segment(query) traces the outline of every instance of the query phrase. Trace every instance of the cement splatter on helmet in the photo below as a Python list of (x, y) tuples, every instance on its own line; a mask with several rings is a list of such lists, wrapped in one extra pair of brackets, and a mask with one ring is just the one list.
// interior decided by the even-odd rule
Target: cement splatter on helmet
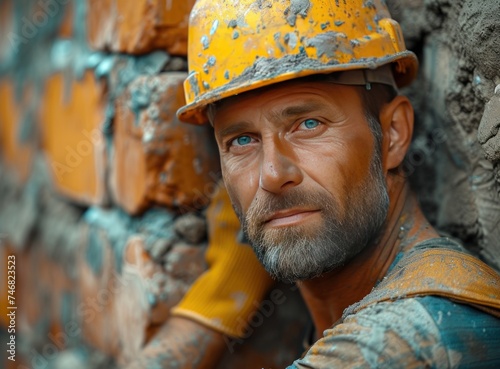
[(176, 112), (180, 120), (200, 124), (206, 122), (206, 109), (209, 104), (228, 97), (276, 83), (315, 74), (329, 74), (335, 72), (355, 70), (372, 70), (390, 64), (395, 82), (398, 87), (406, 86), (415, 78), (418, 67), (416, 56), (406, 49), (400, 26), (391, 16), (383, 0), (198, 0), (191, 13), (189, 30), (188, 53), (189, 74), (184, 84), (186, 104)]

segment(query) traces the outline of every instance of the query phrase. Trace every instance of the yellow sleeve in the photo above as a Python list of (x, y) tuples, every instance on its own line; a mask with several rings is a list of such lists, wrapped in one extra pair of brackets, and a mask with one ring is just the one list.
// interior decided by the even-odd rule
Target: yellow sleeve
[(251, 247), (238, 241), (238, 234), (240, 227), (239, 220), (235, 214), (225, 187), (220, 186), (207, 211), (207, 216), (209, 243), (206, 255), (208, 270), (198, 278), (180, 303), (172, 309), (172, 315), (186, 317), (224, 334), (234, 337), (243, 337), (247, 323), (274, 282), (257, 259)]

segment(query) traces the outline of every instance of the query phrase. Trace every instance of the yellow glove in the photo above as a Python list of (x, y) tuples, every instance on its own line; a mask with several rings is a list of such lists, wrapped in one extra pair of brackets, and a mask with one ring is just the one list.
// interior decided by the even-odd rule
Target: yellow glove
[(225, 187), (221, 186), (213, 198), (207, 212), (209, 243), (206, 255), (208, 270), (198, 278), (180, 303), (172, 309), (172, 315), (189, 318), (217, 331), (233, 337), (243, 337), (249, 320), (274, 282), (258, 261), (251, 247), (238, 241), (238, 235), (240, 228), (239, 220), (235, 214)]

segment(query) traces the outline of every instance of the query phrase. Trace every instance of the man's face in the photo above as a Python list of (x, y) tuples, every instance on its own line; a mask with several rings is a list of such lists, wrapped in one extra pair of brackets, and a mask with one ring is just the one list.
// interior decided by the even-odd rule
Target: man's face
[(387, 214), (388, 198), (379, 149), (364, 113), (359, 95), (355, 87), (316, 82), (292, 82), (252, 92), (226, 100), (216, 110), (213, 123), (220, 152), (223, 177), (234, 207), (244, 230), (261, 262), (270, 273), (279, 279), (289, 281), (310, 279), (343, 265), (370, 243), (374, 242), (380, 231)]

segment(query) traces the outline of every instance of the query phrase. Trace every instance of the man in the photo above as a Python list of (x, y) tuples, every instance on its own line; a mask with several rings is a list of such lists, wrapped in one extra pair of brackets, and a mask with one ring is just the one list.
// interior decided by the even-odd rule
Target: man
[[(459, 243), (439, 236), (422, 214), (401, 170), (413, 130), (413, 109), (407, 98), (397, 94), (397, 88), (410, 84), (418, 71), (414, 54), (406, 50), (398, 24), (392, 20), (383, 2), (354, 0), (227, 1), (199, 0), (191, 13), (189, 51), (189, 76), (185, 84), (187, 105), (179, 110), (178, 117), (185, 121), (199, 124), (211, 121), (219, 148), (224, 181), (244, 231), (259, 259), (272, 276), (287, 281), (296, 281), (313, 319), (315, 328), (310, 347), (290, 368), (341, 368), (498, 367), (500, 363), (500, 280), (498, 275), (481, 262), (467, 254)], [(207, 353), (209, 344), (219, 348), (220, 337), (213, 335), (200, 346)], [(207, 358), (200, 367), (214, 367)], [(242, 273), (245, 263), (241, 262), (237, 273)]]
[(256, 254), (269, 273), (282, 280), (297, 282), (314, 321), (315, 333), (309, 350), (289, 368), (337, 368), (498, 367), (500, 363), (500, 276), (469, 254), (457, 242), (439, 236), (425, 218), (402, 173), (403, 160), (410, 144), (413, 128), (413, 110), (408, 98), (397, 94), (397, 89), (410, 83), (417, 73), (416, 56), (406, 50), (398, 24), (392, 20), (383, 2), (354, 0), (228, 1), (199, 0), (192, 11), (190, 23), (189, 62), (190, 73), (185, 84), (187, 105), (177, 112), (181, 120), (193, 123), (211, 122), (220, 152), (223, 178), (235, 210)]

